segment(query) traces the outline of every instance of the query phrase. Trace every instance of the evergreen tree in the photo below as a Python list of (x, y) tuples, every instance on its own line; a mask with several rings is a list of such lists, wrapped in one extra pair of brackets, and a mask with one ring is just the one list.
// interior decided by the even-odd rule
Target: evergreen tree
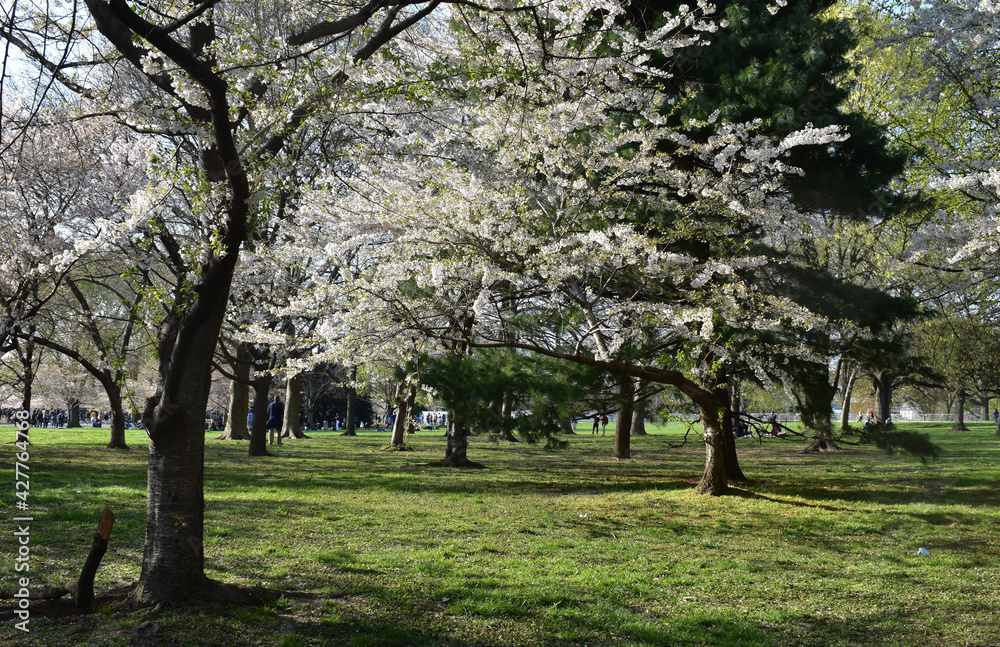
[[(850, 70), (848, 56), (856, 44), (849, 23), (831, 12), (832, 0), (795, 1), (773, 13), (764, 3), (740, 1), (719, 4), (716, 11), (726, 19), (727, 28), (703, 36), (704, 44), (691, 49), (691, 55), (670, 63), (671, 81), (686, 99), (676, 105), (664, 105), (663, 112), (678, 125), (703, 124), (690, 129), (691, 136), (707, 138), (714, 133), (711, 123), (716, 119), (744, 122), (759, 120), (761, 131), (778, 137), (808, 125), (819, 127), (839, 125), (851, 136), (845, 140), (822, 145), (797, 147), (788, 161), (804, 173), (787, 177), (786, 186), (791, 205), (827, 223), (852, 222), (855, 226), (877, 228), (915, 202), (895, 194), (889, 184), (905, 169), (906, 153), (890, 149), (879, 125), (860, 113), (843, 110), (851, 88), (844, 82)], [(680, 244), (691, 249), (700, 249), (705, 259), (720, 252), (719, 247), (752, 239), (758, 251), (773, 260), (752, 279), (765, 291), (784, 296), (833, 321), (847, 321), (873, 335), (891, 328), (892, 322), (916, 315), (913, 302), (888, 296), (882, 288), (855, 286), (856, 273), (830, 262), (830, 254), (817, 253), (815, 240), (804, 231), (790, 237), (763, 230), (731, 232), (735, 241), (686, 240)], [(793, 352), (788, 367), (793, 375), (797, 400), (806, 425), (817, 433), (824, 448), (830, 446), (830, 403), (837, 386), (830, 384), (826, 362), (805, 360)], [(828, 329), (813, 328), (783, 339), (756, 337), (758, 343), (808, 348), (819, 359), (846, 353), (845, 342), (860, 346), (864, 337), (839, 335)], [(663, 11), (680, 3), (632, 3), (630, 17), (639, 29), (659, 27)], [(636, 215), (654, 231), (671, 218), (670, 214), (641, 212)], [(856, 266), (871, 260), (863, 251), (851, 259)], [(747, 374), (739, 366), (729, 366), (729, 375)]]

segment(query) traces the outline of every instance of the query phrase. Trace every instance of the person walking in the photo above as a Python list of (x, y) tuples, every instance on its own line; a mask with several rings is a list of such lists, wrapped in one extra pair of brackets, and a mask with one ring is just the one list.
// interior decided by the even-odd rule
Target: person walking
[(267, 427), (270, 445), (275, 445), (275, 437), (277, 440), (277, 444), (281, 446), (281, 429), (283, 421), (284, 407), (278, 396), (275, 396), (273, 401), (267, 406)]

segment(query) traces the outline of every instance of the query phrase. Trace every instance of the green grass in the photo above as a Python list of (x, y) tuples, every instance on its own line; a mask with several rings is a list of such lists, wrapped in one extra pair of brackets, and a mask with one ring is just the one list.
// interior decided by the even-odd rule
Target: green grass
[[(208, 576), (221, 581), (265, 586), (284, 593), (266, 606), (166, 610), (144, 634), (156, 645), (428, 645), (813, 646), (995, 646), (1000, 642), (1000, 442), (990, 424), (978, 424), (968, 433), (945, 432), (946, 425), (912, 425), (905, 428), (928, 431), (945, 452), (929, 463), (864, 447), (821, 456), (801, 454), (801, 441), (740, 441), (741, 464), (751, 480), (721, 498), (693, 494), (705, 455), (700, 443), (677, 448), (679, 425), (633, 441), (633, 460), (610, 460), (612, 438), (580, 433), (561, 451), (526, 444), (496, 445), (474, 437), (469, 455), (490, 469), (460, 470), (427, 467), (444, 454), (441, 432), (423, 432), (407, 440), (414, 452), (382, 452), (387, 434), (364, 433), (356, 439), (315, 432), (310, 440), (287, 443), (271, 458), (248, 460), (245, 443), (209, 440), (206, 453), (206, 555)], [(98, 589), (133, 580), (139, 575), (145, 516), (145, 436), (129, 432), (130, 452), (106, 450), (104, 433), (89, 430), (33, 430), (31, 452), (32, 586), (75, 580), (104, 506), (113, 509), (118, 519), (97, 580)], [(91, 615), (57, 619), (33, 616), (26, 645), (129, 645), (150, 611), (126, 612), (108, 606)], [(14, 539), (6, 532), (4, 554), (9, 556), (0, 587), (12, 587)], [(13, 513), (13, 445), (7, 443), (8, 509)], [(5, 621), (0, 644), (12, 644), (24, 637)]]

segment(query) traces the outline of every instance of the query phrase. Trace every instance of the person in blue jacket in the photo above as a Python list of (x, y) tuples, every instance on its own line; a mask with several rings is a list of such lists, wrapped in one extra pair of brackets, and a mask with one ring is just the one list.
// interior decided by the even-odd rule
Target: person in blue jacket
[(270, 445), (274, 445), (277, 437), (277, 444), (281, 446), (281, 430), (283, 419), (284, 407), (278, 396), (275, 396), (273, 401), (267, 406), (267, 427)]

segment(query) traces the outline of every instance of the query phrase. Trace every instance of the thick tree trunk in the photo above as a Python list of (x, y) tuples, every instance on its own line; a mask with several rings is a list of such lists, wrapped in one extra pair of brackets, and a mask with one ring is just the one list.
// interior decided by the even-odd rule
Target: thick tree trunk
[[(720, 400), (727, 403), (721, 420), (722, 434), (722, 449), (723, 461), (728, 481), (733, 482), (742, 482), (746, 480), (746, 476), (742, 471), (739, 461), (735, 439), (734, 423), (738, 418), (740, 410), (740, 400), (737, 387), (733, 386), (718, 389), (717, 396)], [(721, 384), (727, 380), (726, 372), (720, 372), (719, 379)]]
[(832, 430), (829, 425), (825, 429), (819, 428), (813, 428), (812, 430), (816, 434), (813, 442), (804, 449), (802, 453), (822, 453), (827, 452), (840, 451), (840, 447), (836, 445), (833, 439)]
[(735, 439), (734, 427), (732, 423), (733, 418), (728, 410), (722, 421), (722, 447), (723, 461), (727, 477), (730, 482), (742, 482), (746, 480), (746, 476), (742, 471), (739, 461)]
[(802, 430), (813, 435), (813, 442), (802, 451), (809, 453), (835, 451), (840, 449), (833, 440), (833, 424), (830, 418), (832, 414), (830, 406), (837, 391), (837, 384), (830, 385), (829, 369), (824, 365), (813, 365), (800, 374), (799, 379), (805, 395), (800, 404), (799, 411), (802, 415)]
[[(148, 482), (146, 531), (141, 575), (132, 593), (133, 600), (139, 604), (188, 603), (205, 597), (209, 583), (204, 573), (203, 537), (204, 503), (203, 491), (204, 471), (205, 416), (211, 385), (211, 364), (225, 308), (227, 290), (222, 290), (222, 298), (208, 298), (192, 307), (186, 319), (176, 322), (174, 337), (168, 333), (161, 343), (161, 391), (147, 402), (143, 416), (149, 437)], [(207, 292), (220, 286), (209, 283), (201, 287)], [(164, 351), (168, 345), (171, 350), (166, 358)]]
[(464, 467), (483, 468), (483, 465), (469, 460), (467, 455), (468, 445), (468, 429), (464, 424), (455, 421), (454, 413), (449, 410), (447, 421), (447, 438), (446, 457), (441, 461), (432, 463), (431, 466), (450, 467)]
[(630, 436), (644, 436), (648, 435), (645, 426), (646, 413), (648, 401), (646, 397), (648, 392), (648, 382), (641, 380), (637, 380), (638, 387), (635, 394), (631, 427), (630, 432)]
[[(302, 384), (302, 378), (301, 374), (297, 374), (287, 379), (285, 399), (285, 410), (282, 430), (280, 435), (284, 438), (305, 439), (309, 437), (302, 432), (300, 416)], [(350, 406), (347, 412), (350, 418)]]
[(235, 379), (230, 382), (229, 389), (229, 404), (226, 425), (222, 434), (216, 438), (222, 440), (249, 440), (250, 436), (247, 429), (247, 423), (249, 411), (249, 384), (251, 369), (249, 354), (245, 343), (238, 343), (236, 350), (236, 357), (231, 366)]
[(349, 383), (347, 387), (347, 408), (346, 415), (344, 436), (357, 436), (355, 421), (357, 414), (357, 392), (354, 385), (357, 375), (357, 367), (352, 367), (349, 373)]
[(725, 494), (728, 488), (723, 452), (723, 430), (718, 414), (718, 403), (700, 403), (703, 430), (704, 434), (703, 438), (706, 449), (706, 461), (703, 475), (695, 490), (701, 494), (719, 495)]
[(967, 396), (963, 388), (957, 391), (955, 407), (956, 414), (955, 423), (951, 430), (954, 431), (968, 431), (968, 428), (965, 423), (965, 416), (964, 409)]
[(876, 395), (877, 399), (876, 422), (883, 423), (891, 417), (892, 398), (894, 387), (895, 376), (886, 371), (880, 373), (876, 382)]
[(80, 400), (75, 399), (68, 403), (67, 412), (67, 423), (66, 428), (80, 428)]
[(625, 375), (616, 376), (618, 385), (619, 408), (615, 425), (615, 439), (612, 457), (619, 459), (631, 459), (630, 445), (634, 397), (634, 379)]
[(204, 434), (203, 421), (197, 414), (188, 412), (172, 416), (167, 425), (158, 425), (158, 436), (162, 434), (163, 440), (150, 442), (148, 468), (148, 495), (146, 533), (142, 572), (132, 595), (139, 602), (189, 603), (205, 589), (208, 581), (204, 574), (203, 531)]
[(125, 433), (125, 418), (121, 390), (116, 382), (112, 385), (105, 385), (105, 390), (109, 400), (109, 404), (111, 415), (111, 424), (110, 439), (107, 448), (118, 449), (129, 449), (126, 442)]
[(269, 402), (269, 390), (274, 378), (270, 373), (262, 372), (252, 379), (251, 386), (254, 394), (253, 411), (253, 420), (250, 434), (249, 457), (270, 456), (268, 450), (267, 409)]

